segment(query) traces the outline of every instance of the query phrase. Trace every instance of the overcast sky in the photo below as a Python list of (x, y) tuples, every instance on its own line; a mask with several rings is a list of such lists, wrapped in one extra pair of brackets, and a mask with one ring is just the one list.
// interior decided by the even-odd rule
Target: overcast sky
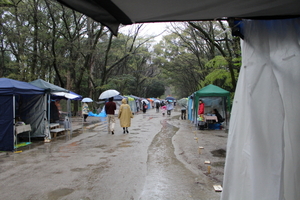
[[(158, 41), (163, 37), (161, 36), (166, 35), (168, 34), (166, 30), (166, 27), (171, 23), (162, 23), (158, 22), (156, 23), (145, 23), (143, 28), (141, 32), (140, 31), (140, 35), (150, 36), (151, 35), (158, 35), (162, 33), (164, 33), (163, 34), (159, 36), (154, 40)], [(134, 30), (134, 26), (137, 26), (134, 24), (132, 25), (128, 25), (119, 29), (119, 32), (126, 34), (128, 34), (128, 32)], [(138, 23), (137, 25), (139, 25)]]

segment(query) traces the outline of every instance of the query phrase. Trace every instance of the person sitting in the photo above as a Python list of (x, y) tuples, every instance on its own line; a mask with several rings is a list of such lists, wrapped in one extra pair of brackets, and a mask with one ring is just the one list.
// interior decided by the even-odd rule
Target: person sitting
[(213, 109), (212, 113), (215, 114), (216, 118), (217, 116), (218, 122), (219, 123), (225, 122), (224, 121), (224, 120), (222, 116), (220, 114), (217, 109)]

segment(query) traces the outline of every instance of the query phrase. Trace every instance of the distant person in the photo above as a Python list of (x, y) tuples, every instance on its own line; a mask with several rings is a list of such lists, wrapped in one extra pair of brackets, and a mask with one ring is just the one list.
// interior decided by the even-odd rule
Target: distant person
[(159, 113), (160, 103), (161, 102), (157, 101), (155, 103), (156, 108), (156, 112)]
[(168, 101), (167, 102), (167, 106), (166, 104), (167, 110), (167, 115), (171, 115), (171, 112), (173, 109), (174, 108), (172, 102)]
[(82, 112), (84, 119), (84, 121), (85, 123), (88, 116), (89, 111), (89, 107), (87, 103), (85, 101), (82, 106)]
[(162, 106), (161, 105), (162, 115), (165, 116), (166, 110), (166, 108), (167, 110), (166, 105)]
[(224, 120), (222, 116), (220, 114), (217, 109), (213, 109), (212, 113), (215, 114), (216, 118), (217, 116), (218, 122), (219, 123), (225, 122), (224, 121)]
[(139, 100), (134, 101), (136, 102), (137, 112), (139, 112), (140, 108), (140, 104)]
[(146, 113), (147, 107), (148, 107), (146, 103), (143, 101), (143, 105), (142, 103), (143, 109), (143, 113)]
[(186, 113), (187, 105), (185, 104), (181, 104), (181, 119), (184, 120), (182, 119), (186, 120)]
[(108, 99), (110, 100), (109, 101), (105, 103), (105, 110), (107, 115), (108, 121), (108, 126), (109, 132), (110, 130), (112, 134), (114, 134), (115, 118), (116, 103), (112, 101), (115, 99), (112, 97)]
[(118, 117), (120, 120), (120, 125), (123, 129), (123, 133), (124, 135), (126, 130), (126, 133), (129, 133), (128, 128), (129, 127), (131, 126), (131, 118), (133, 118), (133, 115), (130, 107), (127, 103), (127, 101), (124, 97), (124, 99), (122, 99), (122, 104), (119, 109)]

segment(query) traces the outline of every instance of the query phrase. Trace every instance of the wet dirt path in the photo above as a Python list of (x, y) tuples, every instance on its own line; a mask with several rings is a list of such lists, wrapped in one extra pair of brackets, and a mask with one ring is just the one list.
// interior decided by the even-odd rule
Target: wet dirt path
[[(39, 142), (34, 145), (22, 148), (24, 152), (17, 154), (0, 154), (0, 185), (2, 193), (0, 199), (31, 200), (74, 200), (78, 199), (87, 200), (117, 200), (121, 199), (138, 200), (169, 200), (187, 200), (191, 199), (204, 200), (211, 200), (220, 199), (218, 194), (213, 191), (208, 177), (202, 174), (196, 174), (187, 169), (185, 165), (176, 158), (174, 146), (174, 135), (179, 133), (178, 128), (168, 122), (177, 122), (174, 117), (180, 112), (172, 113), (172, 117), (167, 117), (153, 111), (143, 114), (135, 115), (130, 130), (130, 134), (124, 134), (117, 121), (115, 135), (108, 134), (106, 122), (102, 122), (97, 126), (90, 128), (85, 127), (74, 132), (72, 136), (68, 135), (59, 137), (50, 143)], [(188, 140), (188, 145), (195, 141)]]
[(193, 173), (184, 166), (176, 157), (174, 153), (174, 148), (171, 140), (178, 130), (175, 126), (170, 125), (167, 121), (173, 119), (169, 118), (162, 121), (162, 129), (155, 137), (148, 150), (147, 171), (146, 184), (145, 182), (144, 190), (140, 198), (142, 200), (162, 199), (167, 200), (167, 199), (178, 200), (186, 199), (209, 200), (216, 200), (221, 198), (218, 194), (212, 195), (211, 191), (207, 190), (207, 184), (211, 184), (209, 180), (204, 176), (200, 176)]

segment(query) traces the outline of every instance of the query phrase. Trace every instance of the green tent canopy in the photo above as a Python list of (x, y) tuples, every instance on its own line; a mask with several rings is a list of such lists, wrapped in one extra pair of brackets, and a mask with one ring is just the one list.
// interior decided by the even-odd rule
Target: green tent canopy
[[(226, 102), (227, 104), (227, 108), (230, 108), (230, 92), (219, 87), (214, 85), (210, 84), (195, 92), (194, 93), (194, 98), (195, 112), (198, 112), (199, 99), (203, 97), (224, 97), (225, 104)], [(226, 108), (225, 109), (226, 111)]]
[(230, 98), (230, 92), (223, 89), (217, 86), (211, 84), (207, 86), (206, 86), (199, 90), (200, 91), (195, 92), (195, 96), (198, 97), (206, 97), (210, 96), (219, 97), (225, 96), (225, 97), (229, 96)]

